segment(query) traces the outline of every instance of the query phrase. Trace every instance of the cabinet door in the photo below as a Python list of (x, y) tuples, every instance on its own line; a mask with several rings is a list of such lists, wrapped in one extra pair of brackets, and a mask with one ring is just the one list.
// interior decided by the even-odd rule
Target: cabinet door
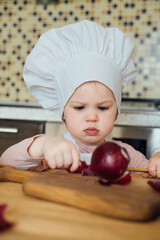
[(16, 143), (26, 138), (28, 138), (37, 134), (44, 133), (44, 130), (45, 122), (31, 121), (5, 120), (0, 120), (0, 156), (7, 148)]

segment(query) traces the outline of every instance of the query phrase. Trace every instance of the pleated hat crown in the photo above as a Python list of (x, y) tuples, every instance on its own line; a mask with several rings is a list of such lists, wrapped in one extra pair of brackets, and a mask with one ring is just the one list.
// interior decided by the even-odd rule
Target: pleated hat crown
[(53, 111), (62, 116), (65, 105), (76, 89), (83, 83), (91, 81), (97, 81), (109, 87), (114, 94), (118, 109), (119, 114), (120, 112), (121, 96), (122, 87), (132, 80), (136, 77), (136, 68), (134, 64), (134, 45), (130, 38), (118, 29), (116, 28), (105, 28), (98, 24), (87, 20), (82, 21), (59, 28), (54, 28), (43, 34), (40, 38), (27, 58), (24, 68), (23, 74), (24, 80), (30, 93), (38, 100), (42, 107)]

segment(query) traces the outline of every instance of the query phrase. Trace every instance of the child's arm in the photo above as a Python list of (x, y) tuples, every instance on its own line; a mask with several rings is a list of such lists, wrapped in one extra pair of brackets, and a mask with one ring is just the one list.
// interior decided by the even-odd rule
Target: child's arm
[(13, 145), (7, 149), (5, 151), (2, 155), (0, 159), (0, 164), (5, 165), (9, 165), (18, 169), (25, 170), (26, 170), (39, 164), (42, 159), (33, 159), (28, 153), (28, 148), (33, 141), (34, 139), (35, 138), (39, 136), (33, 136), (35, 137), (28, 138), (18, 143)]
[(71, 164), (71, 171), (73, 171), (77, 169), (79, 165), (79, 153), (75, 145), (71, 142), (64, 139), (60, 137), (56, 137), (48, 136), (44, 134), (45, 135), (36, 136), (24, 140), (8, 148), (2, 155), (0, 159), (0, 164), (9, 165), (14, 167), (18, 169), (25, 170), (38, 166), (43, 159), (45, 158), (50, 168), (58, 168), (62, 167), (66, 168), (70, 166)]
[(134, 149), (131, 145), (124, 143), (120, 141), (116, 141), (116, 143), (117, 143), (122, 147), (124, 147), (127, 151), (130, 157), (130, 160), (129, 167), (142, 168), (147, 168), (148, 166), (148, 161), (144, 155), (140, 152)]

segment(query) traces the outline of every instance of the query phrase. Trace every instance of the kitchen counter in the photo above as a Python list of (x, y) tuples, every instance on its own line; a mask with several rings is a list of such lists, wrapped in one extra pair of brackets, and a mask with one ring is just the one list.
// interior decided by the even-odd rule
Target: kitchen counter
[[(61, 122), (61, 120), (59, 116), (52, 112), (48, 110), (43, 109), (40, 107), (25, 107), (17, 106), (19, 107), (13, 106), (0, 106), (0, 119), (24, 120), (33, 121), (38, 121), (57, 122)], [(160, 111), (154, 110), (141, 110), (123, 109), (122, 107), (120, 117), (116, 120), (115, 124), (117, 125), (128, 126), (136, 126), (155, 127), (160, 127)]]
[(60, 117), (54, 113), (48, 110), (42, 109), (44, 108), (36, 107), (24, 107), (6, 106), (0, 106), (0, 119), (5, 119), (20, 120), (37, 121), (46, 121), (57, 122), (61, 122)]
[(52, 239), (61, 240), (90, 240), (88, 239), (97, 240), (137, 240), (159, 240), (159, 234), (160, 218), (150, 222), (140, 222), (142, 223), (114, 219), (100, 216), (86, 211), (67, 206), (62, 205), (47, 201), (45, 201), (26, 196), (22, 191), (22, 184), (7, 182), (0, 182), (0, 204), (8, 203), (8, 207), (5, 216), (8, 220), (15, 222), (15, 225), (10, 229), (0, 234), (0, 240), (22, 240), (20, 239), (29, 240), (48, 240)]

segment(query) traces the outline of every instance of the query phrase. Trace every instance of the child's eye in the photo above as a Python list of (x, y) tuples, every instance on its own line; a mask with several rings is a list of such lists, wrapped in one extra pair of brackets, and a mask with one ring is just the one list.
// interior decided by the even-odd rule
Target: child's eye
[(74, 109), (78, 110), (82, 110), (86, 107), (82, 106), (75, 106)]
[(108, 109), (108, 107), (100, 106), (97, 108), (102, 111), (104, 111)]

